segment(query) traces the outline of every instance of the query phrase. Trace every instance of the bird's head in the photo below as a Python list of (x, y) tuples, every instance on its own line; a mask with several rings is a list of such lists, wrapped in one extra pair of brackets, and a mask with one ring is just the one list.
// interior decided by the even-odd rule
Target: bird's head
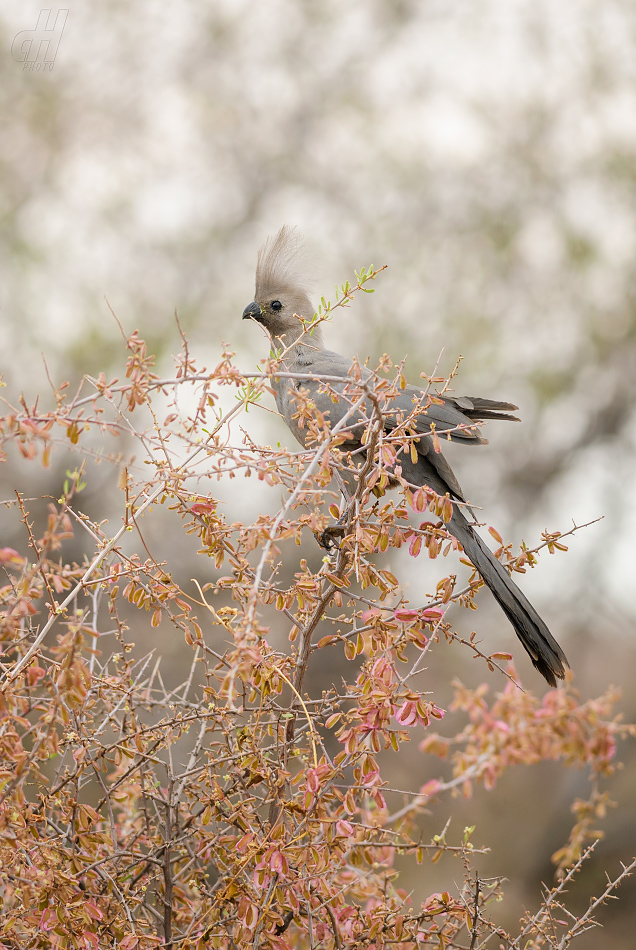
[[(291, 345), (303, 332), (303, 321), (307, 324), (311, 321), (315, 311), (309, 298), (308, 282), (302, 267), (302, 243), (293, 228), (284, 225), (277, 234), (267, 240), (259, 252), (256, 274), (255, 299), (243, 310), (243, 319), (252, 319), (263, 325), (271, 337), (280, 340), (284, 346)], [(313, 342), (318, 343), (320, 339), (320, 327), (317, 327), (312, 336)]]

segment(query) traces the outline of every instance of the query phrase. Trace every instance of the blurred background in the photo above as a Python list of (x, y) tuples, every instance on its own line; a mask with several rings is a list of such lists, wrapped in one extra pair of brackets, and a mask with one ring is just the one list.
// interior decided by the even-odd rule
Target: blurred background
[[(126, 354), (109, 304), (128, 333), (138, 327), (165, 374), (180, 346), (175, 309), (199, 364), (214, 366), (225, 341), (246, 373), (268, 352), (262, 334), (239, 318), (251, 299), (257, 248), (285, 221), (305, 233), (315, 267), (316, 301), (363, 266), (387, 264), (375, 292), (338, 313), (326, 335), (328, 345), (363, 357), (408, 356), (407, 375), (416, 383), (420, 372), (447, 374), (462, 355), (455, 391), (509, 400), (519, 404), (523, 425), (490, 427), (488, 449), (448, 453), (467, 494), (505, 538), (537, 545), (542, 530), (566, 530), (602, 515), (604, 520), (570, 537), (568, 555), (543, 556), (537, 569), (520, 580), (569, 655), (584, 700), (613, 684), (622, 686), (625, 718), (636, 718), (635, 556), (636, 228), (636, 6), (613, 0), (457, 0), (452, 4), (435, 0), (271, 0), (258, 4), (237, 0), (80, 4), (72, 0), (51, 70), (22, 63), (16, 33), (35, 29), (41, 6), (28, 0), (4, 0), (0, 14), (0, 359), (7, 399), (51, 400), (47, 375), (76, 387), (83, 373), (121, 373)], [(539, 900), (539, 881), (551, 881), (550, 855), (567, 835), (570, 802), (587, 788), (586, 777), (549, 765), (510, 772), (492, 794), (478, 790), (460, 812), (494, 850), (477, 865), (481, 872), (509, 878), (499, 920), (508, 927)], [(621, 749), (628, 766), (610, 784), (618, 805), (605, 824), (606, 837), (582, 875), (580, 894), (599, 893), (604, 877), (636, 851), (636, 764), (631, 747)], [(58, 490), (66, 468), (80, 462), (64, 451), (48, 473), (10, 457), (0, 473), (2, 501), (17, 487), (33, 497)], [(583, 936), (577, 947), (633, 947), (636, 891), (628, 881), (615, 904), (600, 914), (607, 930)], [(459, 631), (478, 628), (490, 648), (516, 649), (513, 632), (484, 592), (478, 615), (455, 615)], [(96, 517), (107, 517), (117, 498), (117, 472), (106, 465), (91, 466), (83, 505)], [(280, 495), (253, 481), (248, 494), (221, 486), (230, 521), (277, 506)], [(413, 788), (444, 770), (436, 760), (423, 760), (414, 743), (394, 765), (396, 785)], [(457, 566), (393, 554), (389, 566), (417, 590)], [(473, 685), (485, 676), (459, 649), (448, 649), (434, 670), (444, 684), (455, 674)], [(135, 636), (140, 650), (152, 640), (177, 670), (191, 661), (166, 626)], [(242, 422), (260, 441), (288, 443), (289, 435), (273, 414), (254, 410)], [(442, 889), (438, 865), (403, 878), (407, 890)], [(175, 543), (186, 581), (199, 570), (193, 545), (178, 535)], [(425, 838), (441, 830), (455, 803), (440, 802), (423, 822)], [(4, 511), (0, 544), (24, 547), (17, 517)], [(158, 558), (167, 535), (159, 520), (151, 537)], [(520, 657), (524, 682), (538, 690), (542, 684)], [(444, 886), (461, 877), (460, 867), (448, 865)], [(307, 543), (306, 556), (318, 566), (321, 554)]]

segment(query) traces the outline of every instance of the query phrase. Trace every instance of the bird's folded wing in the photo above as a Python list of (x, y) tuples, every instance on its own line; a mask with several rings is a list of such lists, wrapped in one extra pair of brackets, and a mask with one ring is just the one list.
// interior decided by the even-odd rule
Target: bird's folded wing
[[(515, 406), (509, 403), (473, 397), (440, 396), (433, 391), (428, 394), (415, 386), (408, 386), (394, 397), (383, 401), (382, 410), (388, 430), (409, 419), (408, 428), (425, 436), (434, 428), (437, 433), (457, 442), (479, 444), (485, 442), (476, 423), (493, 419), (516, 420), (507, 410), (515, 410)], [(360, 395), (351, 359), (329, 350), (315, 350), (304, 365), (295, 364), (292, 369), (302, 375), (323, 378), (329, 388), (343, 397), (336, 404), (318, 380), (307, 379), (298, 381), (298, 386), (308, 389), (319, 411), (328, 413), (333, 427), (343, 417)], [(364, 410), (351, 421), (358, 426), (364, 417), (368, 420), (372, 414), (371, 401), (365, 401)], [(357, 367), (357, 373), (365, 382), (374, 375), (365, 367)], [(342, 377), (342, 382), (329, 382), (329, 377)]]

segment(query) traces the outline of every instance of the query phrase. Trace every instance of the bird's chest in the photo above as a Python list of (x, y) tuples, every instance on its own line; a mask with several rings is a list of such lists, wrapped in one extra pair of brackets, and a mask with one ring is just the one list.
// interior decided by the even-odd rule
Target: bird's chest
[[(319, 385), (316, 381), (306, 380), (278, 379), (273, 381), (276, 395), (276, 402), (278, 410), (290, 430), (299, 443), (304, 446), (307, 438), (309, 421), (316, 416), (315, 403)], [(304, 367), (297, 367), (297, 371), (301, 373), (311, 372), (311, 370)]]

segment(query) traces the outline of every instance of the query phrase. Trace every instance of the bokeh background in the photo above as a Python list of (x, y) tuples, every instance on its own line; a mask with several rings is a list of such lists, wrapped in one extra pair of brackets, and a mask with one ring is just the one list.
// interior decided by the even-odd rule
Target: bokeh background
[[(266, 352), (263, 336), (239, 317), (252, 298), (256, 250), (266, 236), (288, 221), (307, 235), (319, 297), (363, 266), (389, 264), (370, 294), (339, 315), (327, 332), (328, 343), (351, 354), (405, 356), (411, 380), (435, 367), (447, 374), (462, 355), (456, 391), (512, 400), (521, 406), (523, 425), (491, 427), (489, 448), (450, 458), (469, 496), (506, 538), (537, 544), (543, 529), (564, 531), (602, 515), (605, 519), (570, 538), (568, 555), (546, 556), (521, 583), (566, 648), (583, 698), (601, 693), (610, 682), (622, 687), (625, 718), (636, 718), (635, 556), (636, 230), (636, 6), (615, 0), (348, 0), (200, 0), (81, 3), (72, 1), (52, 71), (29, 70), (10, 53), (15, 34), (35, 27), (41, 6), (28, 0), (5, 0), (0, 11), (0, 361), (9, 399), (50, 400), (48, 377), (76, 386), (83, 373), (121, 372), (125, 350), (109, 304), (128, 333), (137, 327), (167, 373), (180, 344), (174, 309), (200, 363), (213, 366), (225, 340), (248, 372)], [(569, 803), (586, 789), (585, 777), (548, 765), (509, 773), (492, 794), (480, 791), (457, 811), (455, 834), (470, 823), (493, 849), (479, 870), (509, 878), (500, 920), (509, 926), (538, 901), (540, 880), (551, 881), (550, 855), (567, 832)], [(620, 750), (627, 766), (610, 784), (618, 805), (604, 825), (606, 836), (582, 876), (580, 894), (601, 891), (604, 869), (613, 872), (636, 851), (636, 763), (632, 746)], [(18, 487), (31, 497), (58, 491), (65, 468), (79, 464), (66, 451), (46, 474), (11, 457), (1, 472), (0, 502)], [(616, 903), (600, 914), (607, 930), (582, 937), (578, 947), (633, 947), (636, 892), (628, 882)], [(92, 515), (108, 517), (117, 495), (114, 467), (91, 464), (83, 502)], [(455, 619), (465, 633), (472, 622), (489, 641), (514, 650), (514, 636), (485, 593), (479, 614)], [(218, 487), (235, 518), (248, 518), (279, 501), (252, 481), (249, 493)], [(407, 788), (440, 774), (440, 764), (423, 759), (414, 745), (395, 765), (396, 784)], [(434, 587), (443, 565), (393, 556), (392, 566), (411, 585)], [(185, 580), (200, 571), (192, 548), (158, 524), (151, 537), (157, 556), (176, 544)], [(442, 690), (453, 673), (475, 684), (485, 673), (455, 649), (436, 666)], [(273, 415), (255, 409), (246, 420), (252, 434), (266, 442), (290, 438)], [(166, 627), (151, 636), (175, 673), (191, 659)], [(1, 520), (2, 545), (24, 546), (15, 512), (5, 511)], [(442, 802), (423, 825), (426, 836), (440, 830), (455, 804)], [(440, 865), (404, 879), (415, 892), (434, 886)], [(524, 664), (524, 681), (540, 690), (542, 684)]]

